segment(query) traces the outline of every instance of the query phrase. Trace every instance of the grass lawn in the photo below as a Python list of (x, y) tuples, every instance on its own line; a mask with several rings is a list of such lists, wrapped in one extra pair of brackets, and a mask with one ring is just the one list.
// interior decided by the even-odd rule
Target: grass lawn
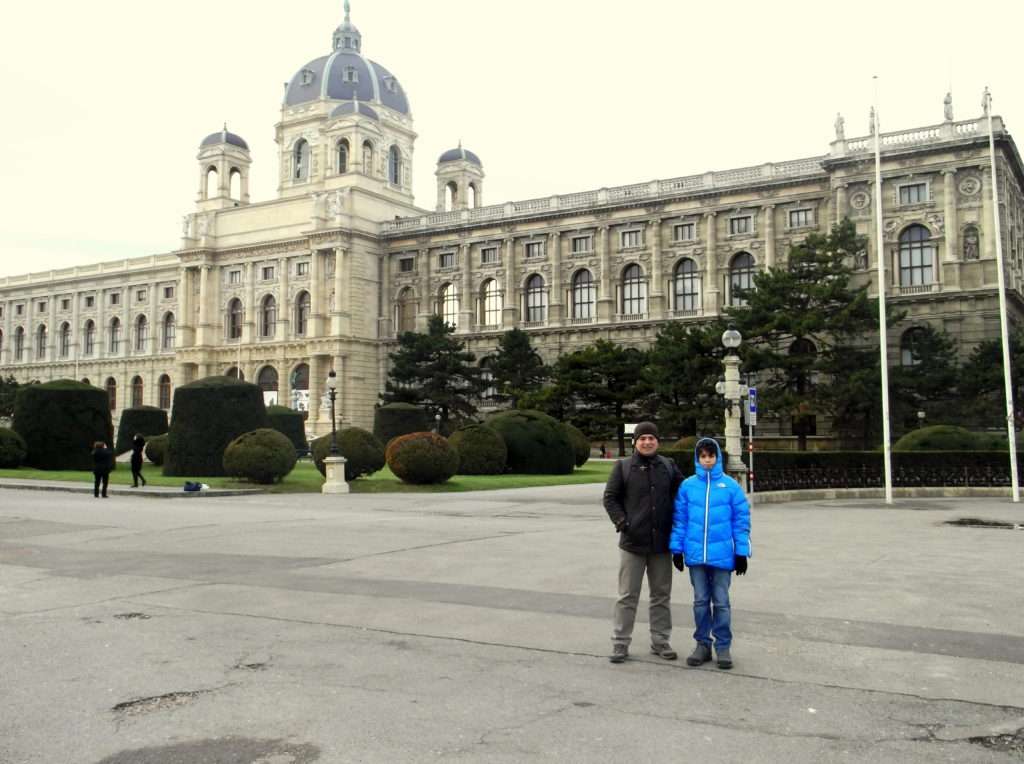
[[(387, 467), (371, 476), (358, 479), (350, 485), (353, 493), (383, 493), (452, 492), (605, 482), (614, 461), (604, 462), (589, 462), (569, 475), (533, 475), (513, 474), (494, 476), (456, 476), (444, 484), (434, 485), (408, 485), (398, 480)], [(151, 485), (181, 487), (186, 480), (206, 483), (214, 488), (257, 489), (271, 493), (283, 493), (320, 492), (323, 479), (311, 461), (301, 461), (282, 483), (268, 486), (261, 486), (227, 477), (164, 477), (154, 465), (147, 464), (142, 472)], [(93, 483), (92, 473), (87, 471), (47, 471), (28, 468), (0, 470), (0, 478), (10, 478)], [(110, 485), (131, 486), (131, 474), (128, 464), (120, 464), (110, 477)]]

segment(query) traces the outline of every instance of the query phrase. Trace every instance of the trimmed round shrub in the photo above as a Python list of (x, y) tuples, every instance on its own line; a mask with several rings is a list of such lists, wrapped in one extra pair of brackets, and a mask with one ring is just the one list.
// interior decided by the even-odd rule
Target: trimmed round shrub
[(421, 408), (415, 405), (407, 403), (391, 403), (375, 408), (373, 434), (385, 445), (394, 437), (411, 433), (430, 430), (426, 412)]
[(23, 462), (27, 454), (27, 447), (23, 438), (14, 430), (7, 428), (0, 428), (0, 468), (9, 469), (18, 468)]
[(566, 429), (555, 419), (539, 411), (525, 409), (504, 411), (489, 418), (486, 423), (499, 432), (506, 444), (508, 451), (508, 472), (530, 474), (568, 474), (573, 472), (575, 465), (575, 450)]
[(575, 464), (576, 467), (581, 467), (589, 460), (591, 452), (591, 445), (589, 440), (583, 432), (573, 425), (563, 421), (562, 426), (566, 431), (570, 438), (574, 450)]
[(308, 450), (305, 429), (305, 413), (287, 407), (275, 405), (267, 406), (267, 414), (271, 428), (288, 437), (297, 452), (304, 453)]
[[(340, 455), (346, 458), (345, 471), (345, 481), (352, 481), (364, 475), (369, 475), (382, 469), (385, 464), (385, 452), (383, 444), (371, 433), (363, 429), (353, 427), (337, 431), (337, 444)], [(331, 436), (329, 434), (313, 440), (310, 445), (315, 465), (322, 475), (326, 475), (325, 458), (330, 455)]]
[(446, 438), (431, 432), (416, 432), (396, 437), (390, 442), (386, 451), (387, 464), (393, 473), (404, 482), (414, 484), (433, 484), (446, 482), (457, 472), (459, 465), (459, 454)]
[(269, 427), (262, 391), (257, 385), (224, 376), (215, 376), (198, 380), (175, 389), (168, 444), (163, 473), (169, 476), (211, 476), (224, 475), (223, 459), (227, 445), (244, 433)]
[(158, 466), (162, 466), (165, 462), (167, 448), (169, 435), (167, 433), (147, 439), (144, 453), (147, 459), (152, 463)]
[(471, 424), (457, 430), (449, 436), (448, 441), (456, 451), (459, 459), (458, 474), (468, 475), (487, 474), (500, 474), (505, 471), (507, 460), (507, 448), (501, 435), (491, 427), (479, 424)]
[(223, 466), (225, 473), (230, 476), (246, 479), (259, 484), (269, 484), (277, 482), (290, 473), (296, 464), (297, 458), (294, 446), (290, 439), (275, 429), (263, 428), (242, 434), (228, 445), (224, 453)]
[(15, 401), (13, 429), (23, 438), (28, 452), (24, 462), (27, 466), (47, 470), (91, 470), (93, 466), (91, 453), (94, 442), (101, 441), (111, 445), (113, 430), (107, 392), (91, 385), (71, 380), (55, 380), (50, 382), (19, 387)]
[(118, 427), (115, 451), (119, 455), (131, 450), (133, 437), (137, 434), (141, 434), (146, 438), (167, 433), (168, 429), (168, 419), (167, 412), (160, 408), (149, 406), (124, 409), (121, 415)]
[(964, 428), (951, 425), (935, 425), (914, 430), (901, 437), (893, 446), (893, 451), (967, 451), (974, 450), (978, 444), (978, 439), (975, 434)]
[(684, 436), (668, 447), (673, 450), (688, 451), (693, 451), (699, 438), (696, 436)]

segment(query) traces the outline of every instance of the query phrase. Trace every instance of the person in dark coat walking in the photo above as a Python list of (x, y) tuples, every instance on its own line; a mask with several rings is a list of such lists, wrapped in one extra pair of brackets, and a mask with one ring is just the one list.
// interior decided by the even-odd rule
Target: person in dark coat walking
[(642, 422), (634, 428), (635, 453), (630, 457), (618, 460), (613, 467), (604, 491), (603, 504), (619, 536), (620, 558), (618, 596), (614, 611), (612, 663), (623, 663), (627, 658), (644, 574), (648, 578), (651, 652), (669, 661), (678, 657), (669, 642), (672, 627), (670, 606), (673, 566), (668, 544), (672, 529), (674, 498), (684, 477), (675, 462), (657, 454), (659, 439), (657, 427), (652, 422)]
[(95, 441), (92, 452), (94, 481), (94, 497), (100, 497), (107, 498), (109, 475), (114, 468), (114, 454), (103, 441)]
[(140, 479), (144, 487), (148, 483), (142, 474), (143, 458), (143, 451), (147, 442), (141, 434), (136, 434), (133, 439), (132, 444), (132, 453), (130, 463), (133, 481), (133, 487), (137, 488)]

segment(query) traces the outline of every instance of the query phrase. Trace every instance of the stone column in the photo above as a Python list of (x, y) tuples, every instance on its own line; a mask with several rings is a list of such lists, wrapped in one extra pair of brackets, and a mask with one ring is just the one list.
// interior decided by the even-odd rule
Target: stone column
[(309, 407), (309, 424), (314, 433), (321, 434), (318, 428), (321, 417), (321, 400), (324, 390), (327, 373), (327, 368), (324, 362), (326, 357), (321, 355), (312, 355), (310, 359), (310, 369), (309, 392), (310, 396)]
[(190, 329), (189, 310), (190, 276), (190, 268), (182, 266), (177, 287), (178, 294), (177, 309), (175, 318), (176, 330), (175, 346), (180, 349), (190, 346), (188, 335)]
[(392, 321), (394, 313), (394, 306), (392, 297), (391, 274), (391, 259), (388, 252), (384, 251), (379, 256), (380, 290), (378, 330), (378, 335), (382, 337), (389, 337), (393, 336)]
[(321, 319), (323, 311), (322, 302), (322, 280), (321, 257), (319, 250), (313, 249), (310, 258), (310, 312), (306, 329), (306, 338), (313, 338), (321, 336)]
[(717, 234), (716, 211), (710, 211), (705, 214), (706, 237), (705, 256), (706, 263), (703, 290), (703, 298), (704, 316), (710, 316), (717, 315), (719, 311), (719, 300), (717, 251)]
[(775, 205), (766, 205), (763, 209), (763, 216), (765, 221), (764, 230), (765, 234), (764, 265), (765, 269), (774, 267), (776, 258), (775, 217)]
[(51, 293), (48, 303), (49, 311), (47, 332), (46, 355), (46, 360), (52, 363), (58, 360), (57, 345), (59, 334), (57, 323), (57, 294)]
[(431, 266), (429, 249), (420, 249), (417, 255), (417, 262), (420, 280), (418, 312), (416, 327), (418, 331), (425, 331), (430, 316), (433, 311), (434, 298), (431, 281)]
[(564, 306), (564, 291), (562, 281), (562, 248), (561, 233), (557, 231), (550, 234), (548, 243), (552, 263), (548, 319), (548, 325), (553, 326), (561, 326), (564, 322), (565, 313)]
[(284, 352), (282, 348), (276, 358), (268, 360), (273, 363), (278, 372), (278, 404), (293, 409), (293, 403), (291, 397), (291, 374), (290, 363), (284, 356)]
[(665, 313), (664, 276), (662, 272), (661, 227), (662, 220), (657, 218), (648, 222), (647, 233), (651, 250), (651, 268), (649, 276), (649, 317), (657, 320), (664, 318)]
[(208, 319), (210, 326), (208, 332), (208, 338), (207, 343), (215, 346), (223, 343), (224, 331), (224, 319), (225, 311), (221, 303), (221, 284), (224, 273), (219, 266), (211, 266), (210, 271)]
[(210, 344), (210, 327), (209, 323), (210, 308), (209, 304), (210, 298), (210, 272), (211, 266), (203, 264), (200, 269), (200, 284), (198, 328), (197, 344), (202, 345)]
[(344, 291), (346, 284), (344, 277), (344, 267), (347, 256), (344, 248), (338, 247), (333, 250), (335, 258), (333, 319), (332, 334), (337, 336), (349, 333), (350, 329), (348, 325), (349, 308)]
[(944, 182), (943, 186), (944, 204), (944, 226), (946, 250), (944, 260), (946, 262), (955, 262), (960, 259), (958, 235), (959, 231), (958, 225), (956, 199), (957, 192), (956, 183), (956, 169), (946, 169), (941, 172)]
[(835, 201), (834, 222), (838, 224), (847, 216), (847, 194), (848, 184), (844, 183), (839, 183), (835, 189)]
[(981, 257), (985, 259), (994, 259), (996, 255), (995, 242), (996, 237), (994, 228), (992, 196), (993, 190), (990, 167), (986, 165), (982, 169), (981, 175), (982, 183), (982, 219), (979, 224), (979, 230), (981, 231), (982, 245)]
[[(80, 306), (81, 296), (77, 291), (72, 293), (72, 304), (71, 333), (69, 351), (69, 360), (77, 365), (78, 359), (80, 359), (81, 351), (80, 335), (82, 331), (80, 324)], [(4, 332), (5, 346), (6, 353), (6, 345), (10, 340), (9, 331), (5, 328)], [(3, 354), (0, 354), (0, 365), (4, 364)], [(78, 378), (76, 373), (76, 382)], [(9, 313), (9, 306), (7, 310)]]
[(275, 338), (279, 341), (284, 341), (289, 337), (290, 313), (289, 284), (289, 277), (288, 270), (289, 262), (287, 257), (283, 257), (278, 260), (279, 280), (280, 287), (279, 294), (280, 298), (278, 302), (276, 334)]
[(615, 311), (615, 297), (612, 286), (609, 244), (609, 225), (601, 225), (597, 232), (597, 244), (600, 272), (597, 305), (597, 318), (600, 323), (612, 322)]
[(504, 241), (505, 251), (503, 255), (503, 265), (505, 273), (505, 292), (503, 296), (503, 328), (507, 330), (515, 328), (518, 321), (519, 308), (518, 299), (518, 291), (516, 281), (515, 254), (515, 237), (511, 236)]
[[(160, 324), (159, 315), (159, 296), (160, 288), (158, 282), (154, 280), (150, 282), (150, 314), (148, 323), (150, 332), (148, 346), (146, 350), (147, 353), (154, 356), (158, 354), (160, 347), (158, 334), (159, 334), (158, 328)], [(155, 405), (155, 396), (153, 405)]]
[(3, 341), (0, 345), (0, 366), (10, 365), (13, 361), (12, 311), (13, 311), (13, 302), (9, 300), (4, 303), (3, 330)]
[(94, 344), (94, 353), (93, 358), (97, 359), (106, 358), (109, 338), (109, 332), (106, 323), (106, 301), (108, 297), (106, 290), (99, 287), (96, 291), (96, 341)]
[(259, 309), (256, 300), (256, 263), (243, 263), (243, 278), (246, 291), (246, 295), (243, 310), (243, 323), (242, 342), (247, 345), (257, 342)]
[(470, 258), (470, 249), (468, 244), (461, 243), (458, 250), (458, 262), (462, 272), (458, 334), (471, 333), (474, 327), (475, 309), (475, 294), (473, 288), (471, 263)]

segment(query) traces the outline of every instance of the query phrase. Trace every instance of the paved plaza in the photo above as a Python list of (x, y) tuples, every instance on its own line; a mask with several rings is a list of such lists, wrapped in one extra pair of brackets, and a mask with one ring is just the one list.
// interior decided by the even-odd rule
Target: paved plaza
[[(733, 581), (734, 670), (694, 669), (648, 655), (645, 592), (630, 661), (618, 667), (607, 662), (617, 567), (616, 537), (600, 505), (601, 485), (458, 494), (235, 496), (164, 500), (117, 495), (105, 501), (76, 493), (0, 490), (0, 757), (2, 764), (300, 764), (305, 762), (548, 761), (861, 762), (1021, 762), (1024, 719), (1024, 531), (945, 524), (960, 517), (1024, 523), (1024, 508), (999, 499), (900, 499), (892, 509), (875, 500), (803, 502), (754, 507), (751, 573)], [(675, 577), (673, 643), (681, 653), (692, 648), (689, 577)]]

